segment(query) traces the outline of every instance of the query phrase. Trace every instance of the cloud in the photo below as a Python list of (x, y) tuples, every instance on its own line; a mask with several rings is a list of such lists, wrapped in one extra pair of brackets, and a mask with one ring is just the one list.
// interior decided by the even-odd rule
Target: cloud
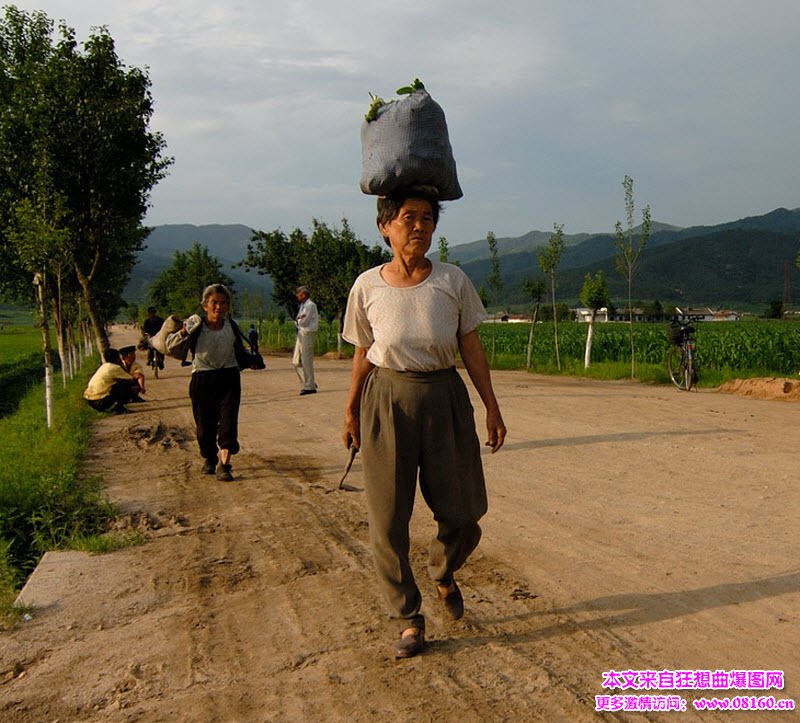
[(655, 218), (680, 225), (716, 222), (767, 211), (779, 205), (798, 206), (800, 155), (794, 129), (800, 102), (793, 88), (800, 5), (793, 0), (774, 0), (758, 4), (743, 0), (680, 0), (659, 4), (619, 0), (554, 3), (541, 0), (509, 0), (501, 4), (477, 0), (409, 0), (401, 4), (377, 4), (359, 0), (233, 0), (229, 2), (140, 0), (32, 0), (16, 4), (66, 19), (83, 38), (91, 25), (107, 24), (124, 62), (149, 68), (156, 105), (153, 127), (163, 131), (176, 166), (154, 192), (148, 223), (240, 222), (270, 228), (308, 227), (313, 216), (334, 224), (346, 215), (359, 236), (374, 238), (374, 200), (359, 193), (360, 156), (359, 127), (372, 91), (390, 98), (397, 87), (419, 76), (445, 110), (465, 198), (448, 206), (438, 229), (455, 243), (481, 238), (490, 228), (503, 237), (563, 222), (568, 232), (610, 230), (623, 212), (622, 176), (634, 176), (637, 199), (651, 203)]

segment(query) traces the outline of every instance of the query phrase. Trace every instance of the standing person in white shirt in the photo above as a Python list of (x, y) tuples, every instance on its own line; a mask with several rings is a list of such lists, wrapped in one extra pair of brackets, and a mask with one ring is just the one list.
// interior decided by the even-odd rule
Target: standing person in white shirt
[(411, 567), (409, 527), (418, 480), (421, 493), (434, 515), (438, 530), (429, 547), (428, 572), (447, 615), (454, 620), (462, 617), (465, 603), (454, 576), (477, 546), (482, 533), (478, 521), (487, 512), (487, 494), (473, 409), (466, 386), (455, 366), (458, 353), (486, 409), (487, 444), (494, 453), (503, 446), (506, 432), (478, 329), (487, 314), (471, 282), (460, 268), (427, 258), (441, 209), (437, 195), (423, 189), (404, 189), (377, 200), (377, 227), (393, 254), (391, 261), (360, 274), (349, 293), (343, 337), (355, 346), (350, 390), (345, 410), (343, 442), (361, 450), (370, 535), (379, 581), (401, 636), (393, 645), (395, 658), (409, 658), (424, 650), (425, 618), (421, 611), (422, 598)]
[(296, 297), (300, 304), (296, 319), (297, 335), (293, 358), (293, 365), (302, 385), (300, 395), (314, 394), (317, 390), (314, 375), (313, 359), (314, 351), (314, 341), (319, 319), (317, 306), (310, 298), (309, 289), (305, 286), (301, 286), (296, 289)]

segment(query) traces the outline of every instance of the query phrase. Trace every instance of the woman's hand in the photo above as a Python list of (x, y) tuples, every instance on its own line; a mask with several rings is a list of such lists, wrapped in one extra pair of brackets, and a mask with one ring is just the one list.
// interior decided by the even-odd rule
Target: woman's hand
[(360, 449), (360, 404), (363, 387), (367, 377), (373, 366), (367, 359), (368, 348), (356, 347), (354, 351), (351, 374), (351, 384), (344, 412), (344, 420), (343, 441), (346, 448), (350, 450), (351, 446)]
[(493, 453), (502, 447), (506, 434), (506, 430), (492, 386), (489, 367), (484, 350), (477, 331), (473, 331), (459, 338), (459, 350), (468, 373), (486, 408), (486, 422), (488, 437), (485, 445), (491, 447)]
[(357, 450), (360, 446), (360, 419), (358, 414), (346, 408), (344, 416), (344, 422), (343, 441), (347, 450), (354, 446)]
[(503, 446), (507, 431), (498, 407), (491, 410), (487, 410), (487, 414), (486, 423), (488, 435), (485, 445), (491, 448), (493, 454)]

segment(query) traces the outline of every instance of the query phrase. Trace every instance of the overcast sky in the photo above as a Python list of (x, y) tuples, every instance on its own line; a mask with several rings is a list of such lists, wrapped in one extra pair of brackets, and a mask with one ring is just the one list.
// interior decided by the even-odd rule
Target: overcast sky
[(147, 223), (242, 223), (261, 230), (310, 228), (312, 217), (336, 226), (344, 216), (364, 242), (377, 243), (373, 198), (360, 193), (360, 126), (372, 91), (386, 98), (418, 76), (445, 111), (464, 198), (446, 205), (437, 232), (453, 245), (483, 238), (489, 229), (502, 238), (564, 224), (565, 233), (612, 231), (616, 219), (624, 220), (623, 175), (634, 177), (636, 209), (649, 202), (654, 219), (681, 226), (718, 223), (800, 204), (800, 95), (798, 91), (800, 4), (797, 0), (570, 0), (566, 2), (531, 0), (405, 0), (399, 3), (350, 0), (27, 0), (13, 3), (66, 21), (83, 41), (91, 26), (106, 25), (125, 64), (148, 67), (157, 109), (151, 127), (164, 133), (174, 164), (168, 177), (153, 190)]

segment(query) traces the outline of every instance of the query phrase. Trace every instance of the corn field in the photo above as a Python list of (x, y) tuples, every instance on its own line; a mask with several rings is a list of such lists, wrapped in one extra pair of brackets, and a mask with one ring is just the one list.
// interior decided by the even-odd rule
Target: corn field
[[(708, 322), (696, 324), (696, 340), (695, 357), (701, 369), (736, 370), (749, 374), (780, 375), (794, 375), (800, 371), (800, 322), (765, 321)], [(592, 362), (616, 362), (629, 360), (629, 325), (622, 323), (596, 323), (592, 354)], [(519, 356), (524, 361), (530, 324), (484, 324), (479, 331), (487, 351), (492, 348), (492, 334), (496, 355)], [(669, 344), (666, 324), (639, 323), (634, 325), (634, 337), (636, 360), (641, 363), (664, 364)], [(586, 323), (560, 322), (558, 326), (561, 359), (571, 359), (582, 362), (587, 329)], [(546, 364), (555, 358), (552, 323), (538, 324), (533, 336), (532, 359), (534, 364)]]
[[(756, 320), (732, 322), (701, 322), (696, 325), (696, 358), (701, 369), (735, 370), (748, 375), (796, 375), (800, 370), (800, 322)], [(530, 324), (483, 324), (479, 330), (485, 348), (503, 358), (505, 367), (524, 368)], [(628, 325), (624, 323), (596, 323), (591, 361), (596, 363), (629, 361)], [(634, 338), (637, 363), (664, 364), (668, 347), (667, 324), (640, 323), (634, 325)], [(560, 355), (562, 359), (583, 363), (587, 324), (561, 321), (558, 326)], [(295, 337), (295, 327), (291, 321), (262, 321), (260, 333), (260, 346), (269, 351), (292, 351)], [(532, 363), (534, 367), (553, 363), (555, 358), (552, 323), (538, 323), (533, 336)], [(335, 323), (321, 322), (315, 343), (315, 353), (320, 355), (337, 349), (337, 329)], [(353, 348), (344, 343), (343, 351), (349, 354)]]

